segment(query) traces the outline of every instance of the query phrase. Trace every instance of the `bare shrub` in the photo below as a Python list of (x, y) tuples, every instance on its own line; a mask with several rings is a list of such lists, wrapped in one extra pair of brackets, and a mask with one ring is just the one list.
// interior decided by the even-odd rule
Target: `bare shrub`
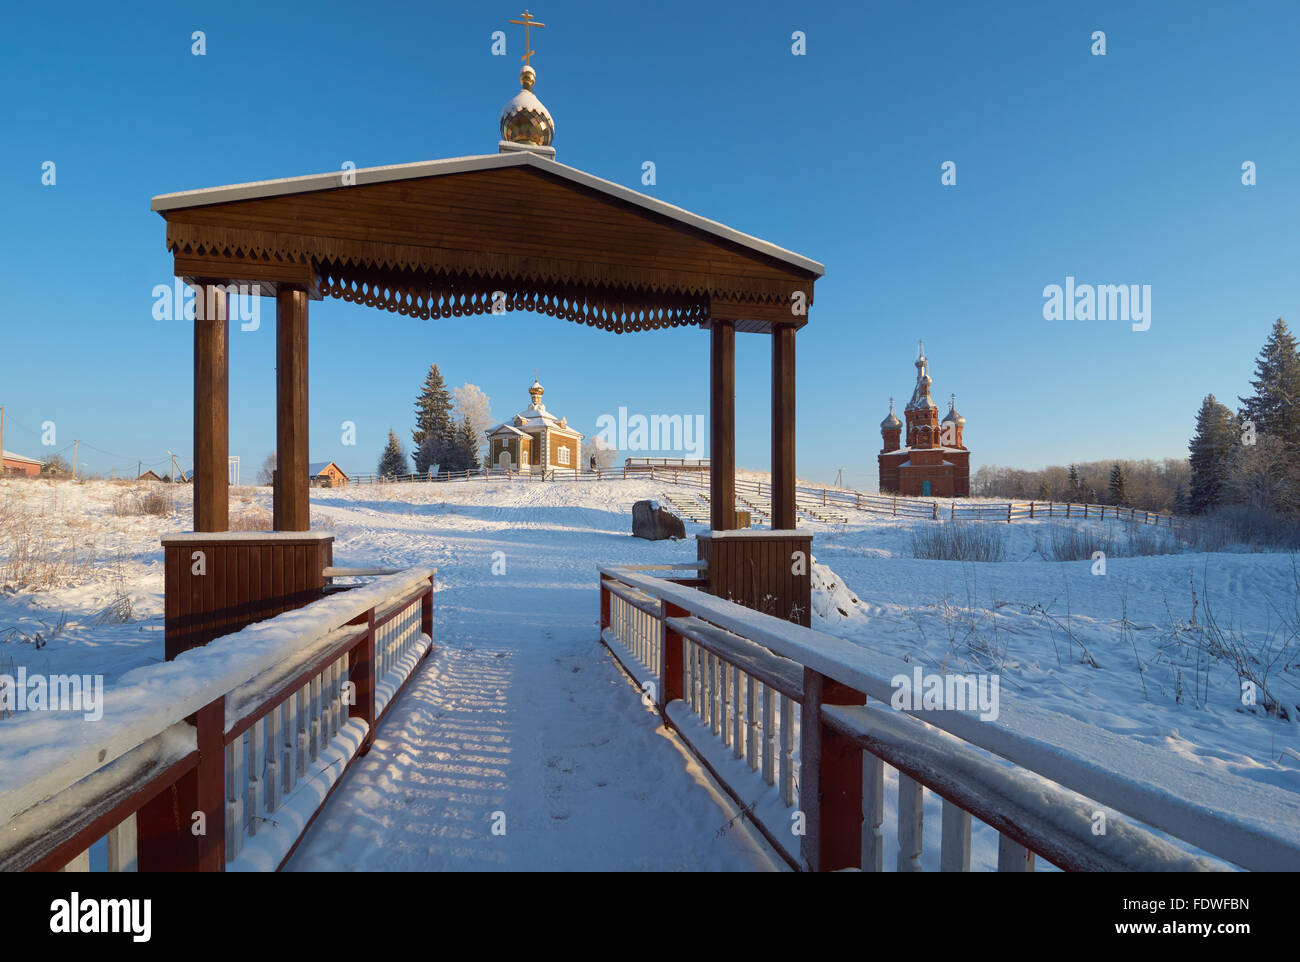
[(229, 531), (271, 531), (273, 527), (273, 516), (267, 511), (260, 509), (247, 509), (231, 514), (229, 520)]
[(117, 516), (150, 516), (169, 517), (175, 510), (174, 496), (170, 490), (154, 483), (145, 483), (145, 487), (138, 487), (115, 494), (111, 511)]
[(1300, 519), (1261, 507), (1243, 506), (1224, 506), (1196, 520), (1183, 535), (1184, 541), (1196, 551), (1216, 551), (1234, 547), (1258, 551), (1300, 549)]
[(26, 589), (44, 591), (84, 581), (92, 575), (97, 558), (94, 546), (84, 546), (68, 541), (56, 542), (38, 530), (31, 516), (26, 516), (10, 521), (0, 533), (0, 589)]
[(1005, 559), (1005, 534), (1003, 529), (995, 524), (985, 524), (954, 521), (942, 522), (913, 527), (911, 534), (913, 554), (915, 558), (927, 560), (948, 560), (982, 562), (997, 562)]

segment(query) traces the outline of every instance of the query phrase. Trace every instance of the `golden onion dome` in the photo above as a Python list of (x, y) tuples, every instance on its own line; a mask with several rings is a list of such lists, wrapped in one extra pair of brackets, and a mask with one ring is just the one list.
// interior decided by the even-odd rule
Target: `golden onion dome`
[(531, 66), (525, 65), (520, 73), (521, 91), (503, 107), (500, 122), (501, 139), (512, 143), (551, 147), (554, 133), (554, 121), (546, 108), (532, 91), (537, 75)]

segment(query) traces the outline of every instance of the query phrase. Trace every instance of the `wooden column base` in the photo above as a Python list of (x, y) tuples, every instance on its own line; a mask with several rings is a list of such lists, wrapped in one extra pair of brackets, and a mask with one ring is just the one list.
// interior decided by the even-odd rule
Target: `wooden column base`
[(195, 533), (166, 536), (162, 540), (165, 559), (165, 654), (169, 662), (180, 653), (236, 631), (249, 624), (306, 605), (322, 596), (324, 585), (323, 569), (332, 563), (333, 536), (306, 532), (287, 534), (262, 532), (254, 533)]
[(704, 532), (697, 537), (697, 558), (708, 562), (707, 576), (709, 593), (764, 613), (807, 627), (811, 625), (811, 534), (796, 530), (767, 531), (758, 529), (743, 531)]

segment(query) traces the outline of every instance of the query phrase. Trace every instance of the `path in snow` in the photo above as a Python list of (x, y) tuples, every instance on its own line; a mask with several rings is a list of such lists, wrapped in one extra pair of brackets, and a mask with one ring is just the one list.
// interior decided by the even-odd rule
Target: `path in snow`
[[(334, 555), (345, 563), (368, 563), (379, 558), (439, 566), (435, 611), (435, 651), (389, 712), (368, 755), (356, 761), (303, 840), (288, 867), (294, 870), (749, 870), (784, 867), (675, 738), (660, 725), (598, 641), (595, 562), (644, 561), (641, 549), (620, 533), (627, 518), (621, 511), (574, 511), (570, 531), (548, 511), (546, 525), (529, 526), (526, 513), (433, 505), (412, 506), (411, 515), (378, 514), (342, 537)], [(505, 552), (507, 574), (492, 575), (492, 552)], [(504, 813), (506, 834), (492, 834), (496, 812)]]

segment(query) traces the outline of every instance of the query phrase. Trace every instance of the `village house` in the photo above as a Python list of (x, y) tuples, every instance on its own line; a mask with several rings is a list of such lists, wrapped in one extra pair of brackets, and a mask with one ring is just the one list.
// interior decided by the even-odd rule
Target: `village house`
[(346, 485), (349, 478), (334, 461), (318, 462), (309, 464), (309, 480), (312, 486), (327, 487), (341, 487)]
[(5, 450), (0, 453), (0, 474), (6, 475), (39, 476), (43, 462)]

